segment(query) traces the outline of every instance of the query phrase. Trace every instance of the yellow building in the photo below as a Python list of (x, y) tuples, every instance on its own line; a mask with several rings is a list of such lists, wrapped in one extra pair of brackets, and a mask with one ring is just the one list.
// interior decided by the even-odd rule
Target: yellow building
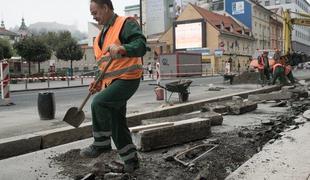
[(242, 71), (247, 69), (249, 63), (249, 59), (252, 55), (254, 51), (254, 39), (250, 30), (237, 23), (236, 21), (229, 16), (217, 14), (192, 4), (189, 4), (180, 15), (173, 25), (159, 40), (167, 45), (164, 49), (171, 48), (166, 51), (176, 52), (174, 51), (185, 51), (189, 49), (199, 49), (208, 48), (212, 54), (204, 56), (202, 62), (208, 64), (209, 69), (205, 69), (206, 71), (214, 73), (220, 73), (224, 71), (224, 67), (225, 61), (231, 60), (231, 70), (237, 72), (239, 63), (239, 70)]

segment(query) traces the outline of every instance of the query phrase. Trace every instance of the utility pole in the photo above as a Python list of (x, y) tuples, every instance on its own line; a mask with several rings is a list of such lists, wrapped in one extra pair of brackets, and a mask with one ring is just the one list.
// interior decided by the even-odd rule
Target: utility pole
[[(142, 17), (143, 17), (142, 13), (143, 15), (142, 10), (142, 0), (140, 0), (140, 5), (139, 3), (140, 9), (139, 8), (140, 14), (140, 20), (139, 18), (140, 22), (140, 25), (142, 33), (143, 33), (143, 24)], [(144, 61), (143, 63), (144, 59), (143, 61), (143, 56), (141, 57), (142, 65), (144, 65)], [(144, 80), (144, 75), (142, 72), (142, 78), (140, 79)]]

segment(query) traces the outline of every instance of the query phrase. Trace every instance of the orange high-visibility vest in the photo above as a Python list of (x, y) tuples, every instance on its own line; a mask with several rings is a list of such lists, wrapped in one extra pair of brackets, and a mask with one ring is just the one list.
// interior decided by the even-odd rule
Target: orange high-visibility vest
[(257, 60), (258, 60), (258, 68), (259, 70), (263, 70), (265, 65), (264, 60), (262, 55), (260, 55)]
[[(102, 80), (103, 88), (109, 85), (115, 79), (137, 79), (141, 77), (142, 73), (142, 61), (140, 57), (121, 57), (123, 58), (113, 59), (113, 60), (106, 72), (105, 78)], [(101, 33), (97, 36), (94, 42), (94, 47), (93, 45), (96, 60), (98, 64), (100, 70), (103, 70), (108, 61), (107, 61), (109, 54), (107, 51), (108, 46), (112, 44), (121, 45), (121, 42), (119, 38), (120, 33), (123, 26), (125, 22), (128, 17), (118, 16), (112, 26), (110, 26), (107, 32), (101, 50), (99, 44), (99, 40), (101, 36)]]

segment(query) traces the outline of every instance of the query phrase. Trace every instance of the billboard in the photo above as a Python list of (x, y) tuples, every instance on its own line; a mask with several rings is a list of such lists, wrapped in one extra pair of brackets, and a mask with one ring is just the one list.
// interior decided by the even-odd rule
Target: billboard
[(244, 2), (242, 1), (238, 1), (240, 2), (233, 2), (232, 5), (232, 15), (243, 14), (244, 14)]
[(176, 25), (175, 30), (175, 43), (176, 49), (199, 48), (201, 48), (203, 45), (202, 38), (203, 40), (202, 33), (202, 23), (200, 22), (192, 22), (194, 23), (178, 24)]
[(250, 29), (252, 29), (252, 7), (250, 3), (244, 0), (225, 0), (225, 11), (235, 18), (236, 19), (241, 22), (245, 25)]

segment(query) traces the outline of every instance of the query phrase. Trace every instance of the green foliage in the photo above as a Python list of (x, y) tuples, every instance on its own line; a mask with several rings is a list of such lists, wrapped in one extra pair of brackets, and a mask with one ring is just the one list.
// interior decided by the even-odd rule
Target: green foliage
[[(37, 37), (33, 36), (34, 37), (28, 37), (14, 44), (14, 47), (19, 55), (24, 59), (29, 62), (36, 62), (40, 67), (40, 63), (45, 61), (51, 58), (52, 52), (49, 46), (41, 39)], [(30, 65), (29, 67), (29, 75), (30, 73)], [(40, 68), (38, 68), (38, 70), (39, 72)]]
[(67, 61), (71, 61), (70, 64), (70, 75), (74, 75), (71, 73), (73, 72), (72, 65), (72, 61), (77, 61), (82, 59), (83, 57), (83, 53), (82, 48), (78, 45), (76, 40), (73, 39), (70, 33), (71, 32), (63, 32), (59, 34), (59, 42), (58, 47), (56, 51), (56, 57), (59, 59)]
[(56, 51), (56, 50), (58, 46), (59, 41), (58, 38), (58, 34), (55, 32), (46, 32), (48, 33), (44, 33), (40, 35), (39, 34), (39, 38), (44, 42), (54, 51)]
[(4, 39), (0, 38), (0, 60), (7, 59), (11, 58), (13, 55), (13, 51), (12, 47), (9, 42), (10, 41), (8, 41)]
[(77, 43), (75, 40), (71, 39), (72, 40), (65, 40), (63, 43), (59, 44), (58, 49), (56, 51), (56, 57), (59, 59), (67, 61), (70, 60), (81, 60), (83, 57), (83, 52), (81, 48)]
[(14, 44), (14, 47), (19, 55), (24, 59), (28, 61), (35, 62), (43, 62), (51, 58), (52, 52), (50, 48), (40, 39), (36, 37), (29, 37)]
[(59, 33), (58, 37), (59, 43), (58, 42), (58, 47), (56, 50), (56, 57), (59, 59), (67, 61), (70, 60), (72, 61), (75, 60), (77, 61), (82, 59), (83, 57), (83, 52), (81, 48), (77, 43), (77, 41), (73, 39), (70, 32), (67, 31)]

